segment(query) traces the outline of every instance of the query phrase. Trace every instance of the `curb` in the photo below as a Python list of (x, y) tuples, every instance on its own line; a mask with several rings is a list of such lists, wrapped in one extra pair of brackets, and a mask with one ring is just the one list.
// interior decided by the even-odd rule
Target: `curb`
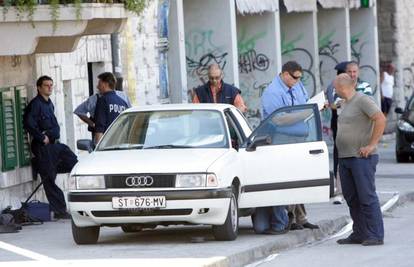
[[(238, 252), (210, 264), (204, 265), (204, 267), (225, 267), (244, 266), (250, 263), (263, 259), (272, 254), (274, 254), (282, 250), (285, 250), (297, 247), (313, 242), (322, 240), (339, 231), (349, 222), (350, 218), (349, 216), (342, 216), (338, 218), (316, 222), (320, 226), (320, 230), (310, 230), (292, 231), (285, 235), (276, 236), (273, 240), (267, 241), (262, 244), (243, 251)], [(414, 202), (414, 192), (410, 192), (400, 196), (399, 200), (386, 211), (391, 212), (396, 208), (408, 202)]]

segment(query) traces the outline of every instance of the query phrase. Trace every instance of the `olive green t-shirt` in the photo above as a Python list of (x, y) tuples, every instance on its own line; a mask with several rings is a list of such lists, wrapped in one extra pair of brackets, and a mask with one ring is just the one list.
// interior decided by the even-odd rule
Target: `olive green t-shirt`
[[(356, 157), (360, 157), (359, 149), (369, 144), (370, 139), (372, 135), (374, 123), (370, 118), (375, 114), (381, 111), (377, 105), (371, 97), (358, 92), (348, 101), (342, 105), (342, 111), (338, 118), (338, 127), (336, 143), (339, 158)], [(377, 153), (376, 148), (373, 154)]]

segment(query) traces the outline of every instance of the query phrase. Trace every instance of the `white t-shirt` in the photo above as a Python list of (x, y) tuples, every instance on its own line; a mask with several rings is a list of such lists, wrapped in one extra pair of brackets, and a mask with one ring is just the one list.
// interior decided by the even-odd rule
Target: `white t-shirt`
[(393, 96), (394, 77), (395, 76), (390, 75), (386, 72), (383, 72), (383, 76), (384, 78), (382, 83), (381, 84), (381, 89), (383, 97), (390, 98), (394, 97)]

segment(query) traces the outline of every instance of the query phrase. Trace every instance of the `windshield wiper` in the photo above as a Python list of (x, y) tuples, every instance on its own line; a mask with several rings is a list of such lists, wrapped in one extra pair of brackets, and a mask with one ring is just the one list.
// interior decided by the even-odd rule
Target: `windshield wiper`
[(99, 149), (99, 151), (104, 151), (119, 150), (123, 150), (138, 149), (142, 149), (144, 145), (142, 144), (120, 144), (122, 145), (110, 146)]
[(164, 149), (173, 148), (193, 148), (193, 146), (183, 145), (163, 144), (165, 145), (160, 145), (145, 147), (142, 149), (162, 149), (166, 148)]

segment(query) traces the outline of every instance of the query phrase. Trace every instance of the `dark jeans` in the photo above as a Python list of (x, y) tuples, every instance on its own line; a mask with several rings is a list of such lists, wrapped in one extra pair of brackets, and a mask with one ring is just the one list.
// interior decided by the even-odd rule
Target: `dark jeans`
[(66, 212), (66, 205), (64, 195), (61, 189), (55, 184), (57, 173), (63, 173), (70, 172), (73, 167), (77, 162), (77, 157), (65, 144), (54, 144), (44, 145), (36, 143), (32, 143), (32, 151), (35, 157), (34, 160), (35, 164), (34, 169), (40, 174), (47, 199), (50, 205), (51, 210), (58, 214), (62, 214)]
[(353, 221), (353, 232), (351, 235), (352, 238), (358, 240), (366, 240), (368, 239), (383, 240), (384, 236), (384, 231), (382, 215), (378, 198), (375, 186), (375, 178), (376, 166), (378, 162), (378, 155), (372, 155), (367, 158), (358, 158), (354, 157), (348, 158), (339, 158), (339, 170), (343, 194), (350, 210), (350, 214)]
[(336, 144), (337, 128), (337, 123), (338, 117), (337, 110), (332, 110), (331, 124), (331, 128), (333, 136), (334, 145), (333, 150), (333, 167), (334, 177), (338, 176), (337, 175), (338, 167), (338, 152)]

